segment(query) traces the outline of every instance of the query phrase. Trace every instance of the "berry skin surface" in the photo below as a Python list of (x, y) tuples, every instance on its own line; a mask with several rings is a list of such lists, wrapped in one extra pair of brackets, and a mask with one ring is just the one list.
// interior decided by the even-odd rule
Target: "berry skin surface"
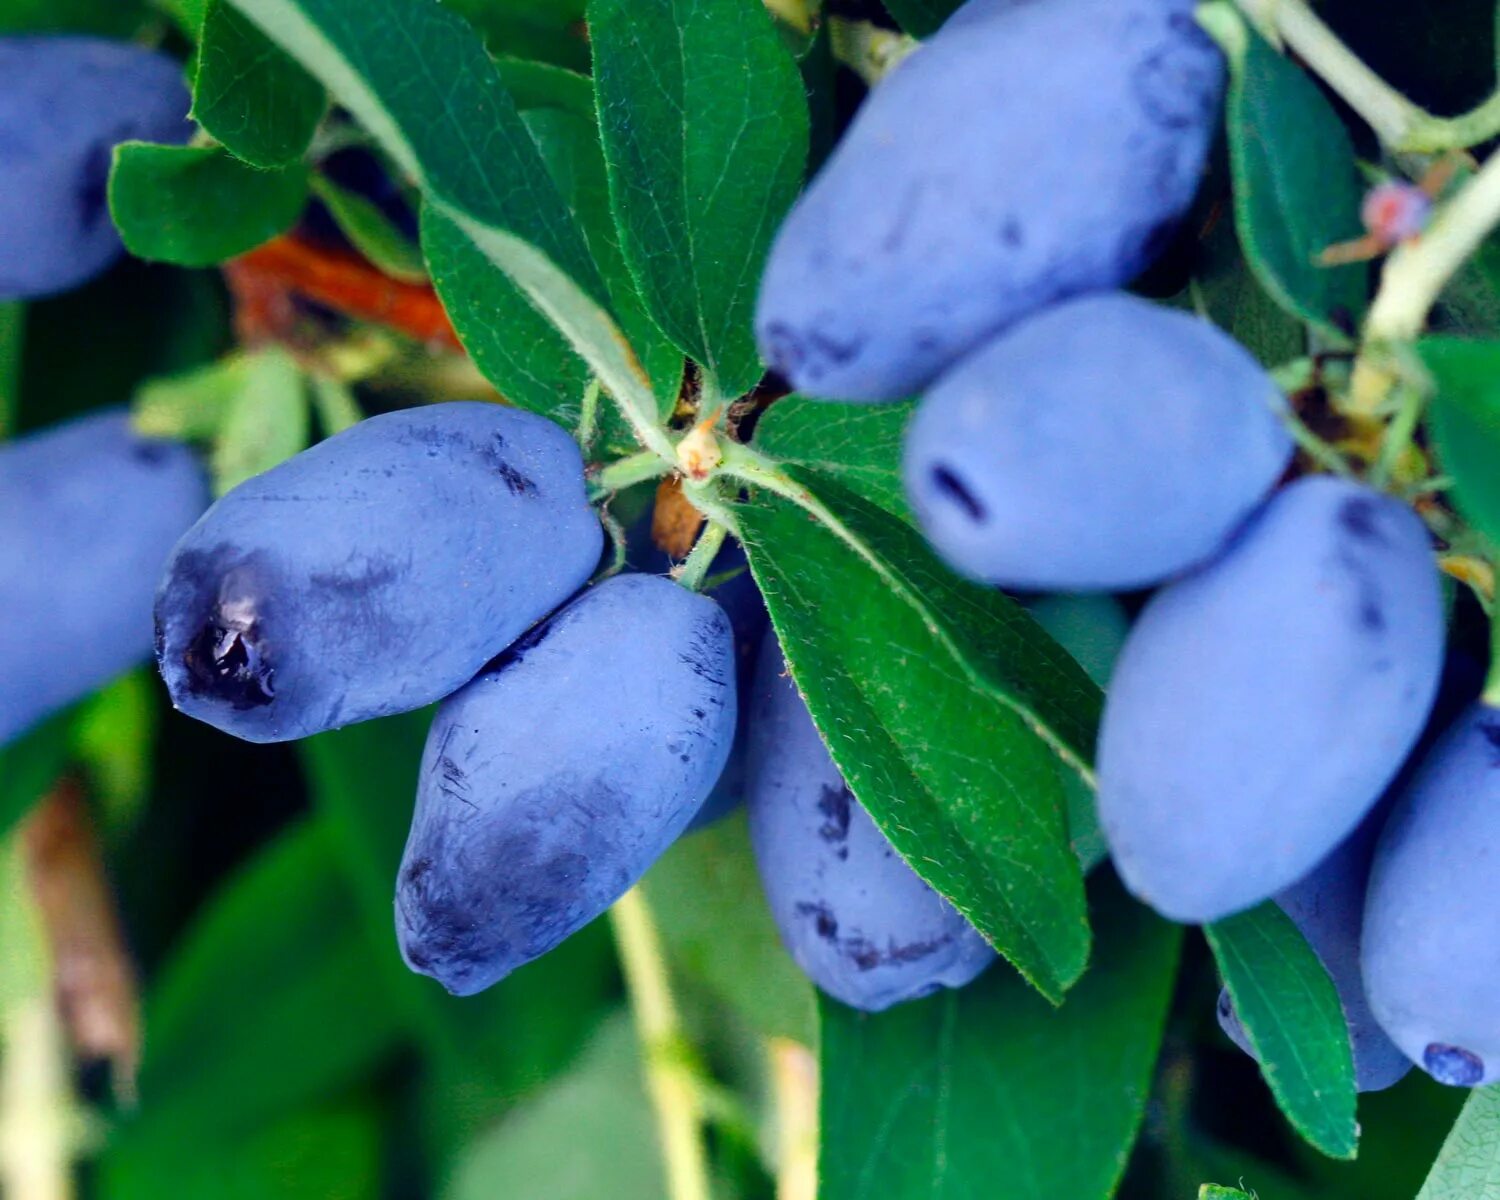
[(151, 601), (162, 569), (175, 541), (209, 503), (207, 478), (193, 453), (178, 443), (142, 438), (131, 431), (127, 413), (112, 410), (81, 418), (0, 446), (0, 609), (7, 617), (0, 625), (0, 745), (4, 745), (48, 715), (89, 694), (151, 655)]
[(35, 298), (75, 287), (101, 272), (119, 256), (123, 247), (109, 215), (106, 190), (114, 146), (130, 139), (176, 144), (188, 141), (193, 128), (187, 117), (191, 101), (180, 64), (167, 57), (132, 44), (78, 36), (14, 36), (0, 38), (0, 221), (0, 301)]
[(1495, 1003), (1500, 924), (1494, 901), (1494, 868), (1500, 849), (1500, 710), (1478, 703), (1465, 712), (1421, 764), (1380, 836), (1366, 902), (1363, 936), (1363, 971), (1372, 1009), (1380, 1024), (1402, 1050), (1439, 1082), (1472, 1088), (1500, 1081), (1500, 1012)]
[(1224, 76), (1222, 56), (1194, 21), (1188, 0), (1060, 0), (1023, 4), (972, 0), (873, 90), (842, 141), (786, 219), (772, 247), (758, 297), (757, 334), (764, 359), (804, 393), (834, 399), (886, 402), (919, 392), (953, 361), (1026, 314), (1078, 293), (1121, 287), (1152, 261), (1193, 199), (1213, 132)]
[(1266, 495), (1290, 460), (1294, 444), (1277, 415), (1283, 401), (1270, 378), (1240, 346), (1205, 320), (1113, 292), (1063, 303), (995, 338), (942, 376), (924, 398), (907, 438), (904, 467), (907, 492), (925, 535), (950, 566), (976, 580), (1024, 590), (1127, 590), (1158, 582), (1209, 558)]
[(733, 638), (728, 619), (716, 603), (657, 576), (619, 575), (597, 585), (511, 647), (498, 661), (440, 706), (427, 740), (412, 827), (399, 872), (396, 897), (397, 933), (403, 955), (411, 969), (437, 978), (453, 994), (472, 995), (549, 950), (603, 912), (631, 887), (683, 830), (709, 794), (728, 756), (736, 719)]
[(969, 982), (996, 960), (995, 952), (947, 900), (929, 887), (900, 857), (844, 783), (786, 669), (775, 638), (768, 636), (761, 649), (750, 716), (747, 767), (747, 802), (751, 839), (767, 898), (782, 939), (794, 960), (820, 989), (848, 1006), (871, 1012)]
[(372, 417), (231, 490), (177, 544), (157, 598), (158, 664), (179, 709), (248, 741), (281, 741), (424, 706), (454, 692), (539, 618), (544, 617), (586, 582), (599, 559), (603, 533), (586, 497), (580, 451), (563, 429), (533, 414), (482, 402), (454, 402)]
[[(1297, 926), (1319, 957), (1337, 989), (1350, 1033), (1359, 1092), (1383, 1091), (1403, 1079), (1413, 1064), (1378, 1026), (1366, 996), (1360, 970), (1360, 941), (1364, 902), (1370, 867), (1387, 805), (1382, 805), (1362, 822), (1359, 828), (1306, 876), (1274, 897), (1277, 904)], [(1226, 989), (1220, 993), (1217, 1012), (1220, 1027), (1245, 1053), (1255, 1054)]]
[(1098, 749), (1099, 815), (1117, 869), (1131, 891), (1171, 919), (1210, 922), (1254, 905), (1299, 880), (1352, 831), (1391, 781), (1420, 733), (1434, 699), (1443, 661), (1444, 624), (1439, 584), (1426, 529), (1408, 507), (1356, 483), (1324, 476), (1305, 478), (1285, 488), (1248, 522), (1218, 559), (1158, 593), (1137, 620), (1117, 665), (1105, 706)]

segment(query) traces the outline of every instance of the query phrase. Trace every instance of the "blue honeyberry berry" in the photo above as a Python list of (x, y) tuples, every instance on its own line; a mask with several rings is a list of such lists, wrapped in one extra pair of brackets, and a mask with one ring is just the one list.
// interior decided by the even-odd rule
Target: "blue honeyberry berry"
[(908, 495), (925, 535), (953, 568), (976, 580), (1027, 590), (1125, 590), (1158, 582), (1210, 557), (1271, 489), (1292, 455), (1293, 443), (1278, 415), (1282, 399), (1269, 377), (1239, 345), (1205, 320), (1112, 292), (1064, 303), (998, 336), (943, 375), (927, 394), (910, 428), (903, 465)]
[[(1275, 902), (1298, 927), (1320, 959), (1336, 987), (1350, 1033), (1358, 1091), (1372, 1093), (1392, 1086), (1406, 1076), (1412, 1063), (1378, 1026), (1365, 993), (1360, 968), (1360, 943), (1365, 894), (1375, 847), (1388, 806), (1380, 805), (1349, 837), (1302, 879), (1275, 895)], [(1217, 1013), (1221, 1028), (1242, 1050), (1255, 1054), (1226, 990), (1220, 994)]]
[[(738, 541), (729, 537), (717, 555), (706, 576), (704, 593), (721, 605), (729, 619), (734, 633), (738, 708), (737, 728), (729, 758), (712, 792), (688, 827), (689, 833), (705, 828), (728, 815), (743, 802), (745, 749), (749, 709), (748, 694), (760, 645), (770, 625), (763, 597), (750, 572), (746, 553)], [(666, 575), (673, 567), (672, 559), (653, 540), (650, 512), (632, 524), (627, 532), (627, 560), (631, 570)]]
[(106, 192), (114, 146), (129, 139), (182, 144), (192, 135), (187, 115), (191, 100), (180, 65), (168, 57), (134, 45), (86, 36), (0, 36), (0, 248), (0, 301), (38, 297), (75, 287), (107, 268), (123, 250), (109, 215)]
[(765, 638), (755, 679), (747, 752), (747, 803), (751, 838), (765, 892), (782, 939), (793, 958), (818, 987), (845, 1004), (871, 1012), (969, 982), (994, 961), (996, 953), (947, 900), (928, 886), (901, 858), (845, 784), (786, 669), (775, 637)]
[(1213, 130), (1223, 81), (1223, 57), (1194, 22), (1190, 0), (1056, 0), (1022, 4), (973, 0), (875, 88), (831, 157), (786, 219), (769, 254), (757, 310), (757, 337), (767, 362), (809, 395), (879, 402), (913, 395), (958, 358), (1018, 318), (1073, 294), (1122, 286), (1151, 262), (1194, 197)]
[(80, 699), (151, 655), (151, 607), (156, 585), (174, 543), (209, 503), (207, 479), (194, 454), (181, 444), (136, 436), (123, 410), (87, 416), (0, 447), (0, 613), (0, 745), (7, 743), (44, 717)]
[(426, 743), (413, 822), (397, 880), (397, 934), (406, 963), (462, 996), (478, 992), (551, 949), (605, 910), (634, 884), (684, 829), (713, 787), (728, 754), (736, 719), (733, 638), (728, 618), (716, 603), (660, 577), (622, 574), (595, 586), (528, 635), (440, 707)]
[(1495, 1003), (1500, 945), (1500, 917), (1493, 900), (1494, 864), (1500, 860), (1500, 710), (1480, 702), (1465, 712), (1423, 760), (1381, 834), (1366, 900), (1362, 947), (1364, 981), (1376, 1019), (1401, 1049), (1440, 1083), (1471, 1088), (1500, 1081), (1500, 1012)]
[(157, 598), (158, 662), (174, 702), (182, 711), (250, 741), (280, 741), (423, 706), (454, 692), (511, 642), (585, 583), (600, 557), (602, 530), (586, 499), (581, 454), (564, 430), (542, 417), (493, 404), (457, 401), (372, 417), (231, 490), (178, 543)]
[(1200, 923), (1215, 920), (1262, 901), (1301, 878), (1354, 829), (1395, 775), (1422, 729), (1435, 695), (1443, 661), (1444, 624), (1439, 583), (1426, 529), (1409, 508), (1356, 482), (1313, 476), (1286, 487), (1249, 521), (1219, 559), (1158, 593), (1135, 624), (1115, 670), (1105, 707), (1098, 748), (1099, 816), (1117, 869), (1131, 890), (1170, 918)]

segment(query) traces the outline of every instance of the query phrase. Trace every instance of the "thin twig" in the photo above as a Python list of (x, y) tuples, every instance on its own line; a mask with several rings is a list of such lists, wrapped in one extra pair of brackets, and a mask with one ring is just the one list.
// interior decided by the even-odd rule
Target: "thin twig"
[(706, 1151), (702, 1135), (701, 1107), (693, 1072), (689, 1065), (680, 1019), (670, 985), (660, 939), (647, 902), (638, 886), (628, 892), (609, 910), (645, 1065), (648, 1089), (655, 1111), (667, 1173), (669, 1200), (710, 1200)]

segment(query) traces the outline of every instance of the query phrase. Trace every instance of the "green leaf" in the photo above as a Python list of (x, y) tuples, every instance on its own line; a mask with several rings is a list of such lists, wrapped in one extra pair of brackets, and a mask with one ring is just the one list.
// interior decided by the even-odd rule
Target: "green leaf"
[(563, 275), (571, 303), (599, 303), (605, 294), (579, 229), (546, 171), (536, 148), (493, 63), (472, 30), (458, 15), (425, 0), (233, 0), (235, 6), (322, 80), (428, 194), (475, 237), (524, 262), (527, 274)]
[(610, 1200), (661, 1200), (667, 1193), (649, 1105), (640, 1075), (640, 1060), (627, 1017), (619, 1016), (604, 1027), (577, 1064), (533, 1100), (508, 1115), (462, 1157), (442, 1200), (490, 1200), (502, 1196), (539, 1200), (568, 1200), (607, 1195)]
[(1278, 366), (1306, 352), (1306, 336), (1302, 323), (1277, 305), (1249, 267), (1230, 221), (1220, 221), (1200, 246), (1200, 256), (1192, 278), (1193, 299), (1198, 310), (1230, 334), (1266, 367)]
[(529, 60), (543, 60), (543, 64), (583, 70), (589, 64), (584, 17), (584, 0), (442, 0), (447, 6), (462, 14), (483, 37), (492, 53), (514, 55)]
[[(1057, 594), (1036, 599), (1026, 606), (1033, 617), (1075, 660), (1101, 688), (1105, 688), (1128, 632), (1129, 621), (1120, 603), (1111, 596)], [(1108, 849), (1098, 823), (1094, 789), (1072, 771), (1063, 775), (1071, 843), (1086, 874), (1107, 857)]]
[(1198, 1200), (1253, 1200), (1251, 1195), (1238, 1189), (1214, 1184), (1204, 1184), (1200, 1187)]
[(756, 448), (785, 463), (815, 468), (861, 497), (904, 520), (911, 520), (902, 480), (902, 456), (905, 432), (916, 407), (913, 402), (880, 405), (835, 403), (794, 395), (778, 400), (758, 421), (753, 442)]
[(185, 266), (211, 266), (243, 253), (284, 232), (299, 218), (307, 195), (307, 175), (301, 167), (278, 171), (257, 171), (217, 147), (169, 146), (127, 141), (116, 148), (108, 189), (111, 214), (128, 250), (139, 258)]
[(324, 436), (329, 437), (353, 427), (365, 418), (352, 388), (340, 380), (319, 374), (309, 376), (308, 381), (311, 385), (313, 404)]
[(73, 729), (73, 748), (79, 761), (87, 768), (92, 793), (103, 810), (112, 831), (134, 822), (146, 803), (152, 780), (157, 720), (155, 672), (143, 668), (127, 673), (82, 703)]
[(546, 317), (533, 306), (524, 293), (477, 248), (461, 227), (434, 205), (423, 204), (420, 218), (421, 244), (433, 284), (465, 348), (482, 374), (510, 404), (547, 416), (570, 429), (578, 425), (583, 395), (590, 375), (588, 367)]
[(642, 884), (674, 968), (702, 983), (764, 1035), (792, 1037), (806, 1045), (815, 1044), (816, 1016), (813, 987), (783, 948), (761, 889), (743, 810), (678, 841), (651, 869)]
[(189, 371), (147, 381), (137, 391), (132, 403), (132, 426), (144, 436), (206, 442), (217, 434), (233, 401), (244, 387), (253, 363), (251, 356), (235, 354)]
[(322, 173), (314, 173), (310, 179), (312, 191), (322, 202), (340, 230), (360, 253), (385, 274), (397, 280), (415, 283), (424, 282), (427, 276), (420, 249), (372, 202), (354, 191), (342, 187)]
[(752, 330), (753, 310), (763, 263), (772, 236), (799, 189), (808, 149), (808, 109), (797, 67), (760, 0), (592, 0), (588, 15), (601, 126), (612, 203), (624, 253), (656, 324), (686, 353), (714, 373), (723, 394), (732, 397), (747, 391), (763, 374)]
[(549, 63), (511, 56), (501, 56), (496, 59), (496, 66), (517, 107), (523, 111), (542, 108), (558, 108), (594, 122), (596, 116), (593, 83), (588, 75)]
[(1437, 385), (1428, 416), (1442, 468), (1454, 478), (1454, 493), (1464, 514), (1493, 541), (1500, 542), (1500, 477), (1494, 466), (1500, 459), (1500, 341), (1470, 340), (1447, 337), (1427, 337), (1418, 343), (1419, 355)]
[(1251, 270), (1272, 298), (1291, 314), (1319, 328), (1325, 336), (1345, 344), (1362, 317), (1368, 299), (1368, 271), (1364, 263), (1328, 268), (1315, 261), (1327, 247), (1363, 235), (1360, 213), (1362, 191), (1350, 135), (1324, 95), (1300, 68), (1277, 52), (1228, 7), (1215, 10), (1211, 31), (1225, 48), (1231, 72), (1226, 118), (1238, 234)]
[[(620, 251), (610, 210), (602, 149), (599, 142), (590, 83), (585, 77), (554, 67), (503, 59), (499, 65), (549, 172), (582, 229), (590, 251), (602, 273), (624, 333), (652, 384), (658, 414), (666, 416), (675, 406), (683, 370), (682, 356), (645, 312)], [(423, 242), (438, 290), (467, 349), (490, 381), (512, 402), (574, 426), (590, 370), (566, 339), (452, 222), (430, 209), (423, 215)], [(629, 449), (635, 444), (627, 429), (605, 429), (605, 445)]]
[(1353, 1159), (1357, 1145), (1354, 1074), (1350, 1039), (1337, 992), (1320, 960), (1288, 917), (1270, 901), (1248, 911), (1203, 927), (1237, 1011), (1259, 1059), (1263, 1073), (1282, 1112), (1308, 1142), (1332, 1158)]
[(123, 38), (133, 35), (151, 16), (140, 0), (0, 0), (0, 34), (50, 32), (86, 33)]
[(529, 109), (523, 115), (551, 174), (583, 229), (589, 248), (601, 272), (621, 328), (653, 385), (658, 415), (665, 420), (675, 410), (683, 374), (683, 353), (663, 334), (645, 308), (621, 250), (611, 209), (603, 154), (593, 113), (584, 118), (557, 106)]
[(215, 495), (222, 495), (240, 483), (275, 466), (308, 447), (310, 435), (307, 389), (300, 369), (287, 352), (273, 347), (245, 356), (238, 389), (230, 397), (214, 439), (211, 467)]
[(1097, 935), (1096, 959), (1061, 1008), (1054, 1009), (1008, 972), (994, 968), (966, 987), (873, 1015), (858, 1013), (827, 999), (822, 1001), (822, 1200), (1104, 1200), (1114, 1194), (1143, 1116), (1175, 977), (1180, 931), (1129, 899), (1107, 873), (1092, 887)]
[(934, 33), (960, 5), (961, 0), (884, 0), (885, 8), (907, 34), (924, 39)]
[(0, 441), (8, 439), (14, 433), (18, 409), (26, 308), (21, 302), (0, 302)]
[(8, 1015), (35, 1004), (48, 1002), (54, 985), (48, 935), (30, 882), (26, 849), (22, 837), (8, 834), (0, 840), (0, 1011)]
[[(634, 411), (647, 415), (657, 407), (642, 369), (602, 301), (605, 291), (575, 219), (550, 179), (525, 124), (473, 30), (461, 18), (426, 0), (371, 0), (355, 9), (337, 0), (232, 0), (242, 10), (323, 80), (425, 191), (431, 204), (451, 223), (448, 235), (464, 234), (561, 331), (610, 392)], [(424, 239), (434, 280), (440, 290), (455, 274), (451, 260), (443, 270)], [(429, 68), (433, 62), (444, 64), (440, 76)], [(467, 255), (469, 277), (478, 261)]]
[(1496, 1200), (1500, 1195), (1500, 1089), (1488, 1087), (1474, 1090), (1465, 1104), (1418, 1195), (1416, 1200)]
[(330, 1096), (365, 1074), (393, 1049), (400, 1026), (391, 997), (371, 984), (379, 969), (360, 930), (359, 913), (339, 871), (327, 829), (307, 820), (281, 836), (222, 890), (184, 938), (146, 1004), (146, 1051), (141, 1080), (142, 1110), (155, 1124), (170, 1119), (179, 1137), (241, 1133), (299, 1104)]
[(1500, 332), (1500, 240), (1491, 237), (1481, 244), (1459, 269), (1445, 287), (1433, 312), (1429, 327), (1436, 332), (1471, 337), (1492, 336)]
[(206, 130), (236, 157), (258, 168), (278, 168), (296, 162), (304, 156), (328, 104), (323, 87), (225, 0), (208, 0), (199, 40), (198, 65), (192, 114)]
[(430, 712), (415, 712), (322, 734), (300, 743), (310, 778), (315, 806), (331, 837), (337, 869), (346, 877), (358, 904), (366, 945), (374, 949), (379, 990), (400, 1006), (411, 1031), (444, 1066), (468, 1082), (479, 1081), (497, 1097), (512, 1096), (558, 1069), (593, 1025), (614, 985), (613, 953), (604, 923), (580, 932), (550, 954), (477, 997), (451, 998), (434, 981), (411, 973), (401, 961), (394, 936), (392, 894), (408, 829)]
[(1038, 734), (1037, 713), (1045, 713), (1063, 728), (1051, 731), (1058, 747), (1083, 734), (1097, 717), (1098, 692), (1072, 660), (1004, 595), (961, 583), (937, 565), (910, 527), (821, 478), (803, 476), (849, 532), (847, 538), (778, 495), (761, 494), (737, 510), (740, 534), (793, 675), (849, 786), (905, 860), (961, 911), (1042, 993), (1056, 1000), (1083, 971), (1089, 940), (1079, 864), (1070, 851), (1054, 748)]
[(346, 1102), (338, 1106), (285, 1113), (239, 1138), (180, 1140), (170, 1123), (147, 1120), (110, 1148), (103, 1160), (97, 1195), (103, 1200), (160, 1200), (164, 1179), (170, 1179), (172, 1200), (246, 1200), (273, 1196), (280, 1200), (373, 1200), (382, 1195), (381, 1176), (384, 1153), (380, 1112), (372, 1103)]
[(0, 749), (0, 835), (7, 833), (51, 788), (67, 765), (71, 751), (73, 723), (78, 711), (75, 705), (49, 717)]

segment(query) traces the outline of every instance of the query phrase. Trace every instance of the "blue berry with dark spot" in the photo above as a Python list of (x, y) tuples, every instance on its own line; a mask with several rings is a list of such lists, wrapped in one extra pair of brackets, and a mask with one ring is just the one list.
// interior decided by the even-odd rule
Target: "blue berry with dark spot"
[(1411, 509), (1360, 484), (1315, 476), (1287, 486), (1246, 524), (1220, 558), (1157, 594), (1131, 630), (1107, 695), (1098, 749), (1099, 815), (1116, 867), (1131, 890), (1170, 918), (1195, 922), (1214, 921), (1266, 899), (1305, 875), (1353, 829), (1390, 783), (1421, 731), (1435, 696), (1443, 659), (1444, 626), (1439, 583), (1427, 531)]
[(1500, 1081), (1500, 1009), (1496, 1006), (1497, 964), (1500, 960), (1500, 917), (1494, 902), (1495, 863), (1500, 860), (1500, 710), (1480, 702), (1465, 712), (1423, 761), (1380, 836), (1366, 902), (1363, 935), (1363, 976), (1376, 1019), (1401, 1049), (1438, 1081), (1453, 1086), (1472, 1087)]
[(1191, 0), (1052, 0), (1022, 4), (972, 0), (874, 89), (831, 157), (786, 219), (771, 249), (758, 302), (757, 334), (765, 361), (809, 395), (880, 402), (917, 393), (953, 362), (1014, 321), (1071, 295), (1122, 286), (1153, 261), (1194, 197), (1216, 121), (1224, 74), (1222, 56), (1193, 20)]
[(1210, 557), (1271, 489), (1292, 455), (1293, 443), (1278, 415), (1283, 400), (1271, 380), (1247, 352), (1206, 320), (1113, 292), (1059, 305), (995, 338), (941, 377), (925, 398), (907, 436), (904, 467), (908, 495), (926, 536), (952, 567), (977, 580), (1027, 590), (1127, 590), (1155, 583)]
[(551, 949), (601, 913), (634, 884), (686, 826), (719, 778), (735, 731), (736, 703), (732, 631), (721, 607), (660, 577), (621, 574), (592, 588), (531, 633), (441, 706), (430, 731), (421, 770), (415, 816), (397, 879), (397, 936), (407, 963), (462, 996), (478, 992)]
[[(1360, 941), (1365, 897), (1372, 859), (1387, 805), (1382, 805), (1362, 822), (1358, 829), (1302, 879), (1276, 895), (1275, 902), (1299, 928), (1321, 960), (1338, 991), (1351, 1038), (1357, 1087), (1360, 1092), (1378, 1091), (1393, 1086), (1409, 1072), (1412, 1063), (1381, 1029), (1371, 1011), (1360, 973)], [(1218, 1020), (1227, 1035), (1248, 1054), (1254, 1052), (1226, 989), (1219, 997)]]
[(110, 411), (85, 417), (0, 447), (0, 614), (0, 745), (5, 744), (48, 715), (85, 696), (151, 655), (151, 598), (174, 543), (209, 503), (207, 479), (194, 454), (181, 444), (140, 437), (131, 430), (127, 413)]
[(603, 532), (586, 498), (580, 450), (561, 428), (539, 416), (493, 404), (464, 402), (428, 406), (373, 417), (231, 490), (178, 543), (157, 598), (158, 664), (179, 709), (249, 741), (281, 741), (427, 705), (457, 690), (518, 636), (584, 585), (599, 560)]
[(65, 290), (84, 282), (111, 265), (123, 248), (111, 222), (106, 193), (114, 146), (129, 139), (182, 144), (192, 135), (187, 115), (191, 100), (178, 63), (163, 55), (130, 44), (77, 36), (14, 36), (0, 38), (0, 262), (0, 301), (31, 298)]
[(995, 952), (947, 900), (929, 887), (901, 858), (845, 784), (786, 669), (775, 638), (765, 638), (755, 679), (747, 752), (747, 803), (751, 838), (765, 891), (782, 939), (793, 958), (819, 988), (849, 1006), (873, 1012), (971, 981), (995, 960)]

